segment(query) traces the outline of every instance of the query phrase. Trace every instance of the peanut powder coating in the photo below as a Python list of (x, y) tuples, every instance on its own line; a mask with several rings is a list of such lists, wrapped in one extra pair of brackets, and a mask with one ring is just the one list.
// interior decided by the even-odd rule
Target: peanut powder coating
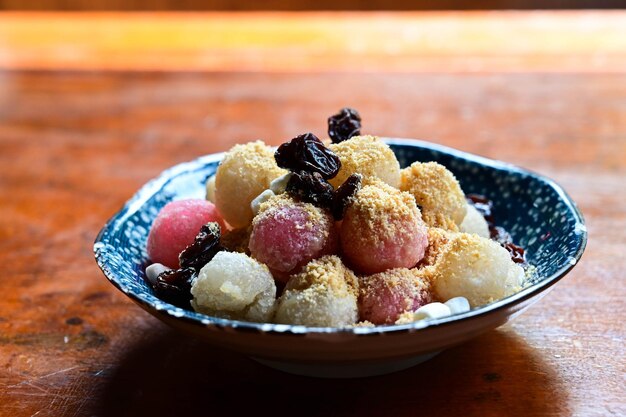
[(233, 229), (229, 231), (222, 235), (220, 240), (220, 244), (228, 250), (234, 252), (244, 253), (249, 254), (249, 250), (248, 248), (250, 236), (252, 230), (252, 226), (237, 229)]
[(429, 244), (426, 250), (424, 257), (420, 263), (420, 266), (430, 266), (435, 265), (437, 260), (446, 248), (446, 245), (448, 245), (453, 233), (436, 227), (429, 227), (427, 231)]
[(428, 243), (425, 226), (421, 219), (421, 215), (412, 196), (378, 181), (377, 185), (368, 185), (362, 188), (356, 195), (352, 204), (348, 207), (341, 227), (340, 238), (344, 255), (349, 262), (357, 271), (370, 274), (384, 271), (388, 269), (404, 267), (409, 268), (415, 266), (422, 258)]
[(397, 268), (369, 276), (360, 279), (360, 287), (359, 306), (362, 319), (377, 324), (390, 324), (396, 322), (402, 313), (414, 310), (432, 301), (430, 293), (430, 282), (422, 278), (407, 268)]
[(466, 214), (467, 206), (464, 193), (454, 175), (442, 165), (434, 162), (421, 163), (416, 162), (401, 171), (400, 189), (410, 193), (414, 196), (417, 203), (422, 209), (422, 218), (429, 226), (442, 228), (453, 231), (458, 231), (458, 227), (463, 221)]
[(309, 203), (298, 202), (285, 194), (270, 198), (260, 206), (259, 214), (254, 218), (248, 247), (252, 256), (268, 266), (276, 279), (286, 282), (291, 275), (308, 262), (324, 255), (334, 253), (338, 245), (334, 221), (329, 211), (324, 210)]
[(357, 302), (358, 290), (358, 282), (353, 272), (346, 268), (338, 256), (326, 256), (319, 259), (312, 261), (303, 268), (302, 272), (291, 277), (282, 296), (278, 299), (275, 321), (279, 323), (285, 323), (327, 327), (344, 327), (354, 325), (359, 319)]
[(377, 137), (373, 136), (357, 136), (337, 144), (332, 144), (328, 147), (340, 158), (342, 166), (339, 173), (329, 182), (336, 188), (340, 185), (352, 174), (360, 174), (366, 178), (377, 178), (394, 187), (398, 187), (400, 179), (400, 168), (398, 160), (390, 147)]

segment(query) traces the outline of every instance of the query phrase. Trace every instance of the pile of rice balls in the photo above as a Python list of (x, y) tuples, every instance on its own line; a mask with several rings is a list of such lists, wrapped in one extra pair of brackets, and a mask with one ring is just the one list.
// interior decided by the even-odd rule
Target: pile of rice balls
[(457, 314), (508, 296), (522, 289), (525, 278), (524, 250), (511, 242), (509, 235), (490, 220), (490, 201), (478, 195), (467, 199), (454, 175), (441, 164), (416, 162), (402, 170), (391, 148), (377, 137), (360, 134), (362, 120), (356, 110), (345, 108), (328, 119), (329, 139), (322, 141), (309, 132), (281, 145), (275, 150), (260, 141), (234, 146), (224, 157), (215, 174), (207, 181), (207, 199), (178, 200), (167, 204), (159, 213), (150, 230), (146, 249), (152, 263), (146, 270), (146, 278), (157, 297), (178, 306), (216, 317), (256, 322), (268, 322), (321, 327), (340, 327), (400, 324)]

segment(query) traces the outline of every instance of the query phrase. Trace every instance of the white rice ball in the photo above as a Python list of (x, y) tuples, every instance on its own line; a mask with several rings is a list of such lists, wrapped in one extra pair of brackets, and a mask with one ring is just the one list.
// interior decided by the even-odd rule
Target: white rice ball
[(467, 211), (462, 223), (459, 227), (460, 231), (467, 233), (476, 234), (482, 237), (489, 238), (490, 234), (488, 225), (482, 214), (471, 204), (467, 204)]
[(192, 286), (191, 291), (193, 298), (191, 304), (196, 311), (210, 315), (229, 318), (260, 322), (270, 321), (273, 314), (276, 295), (276, 287), (272, 276), (267, 267), (244, 254), (222, 251), (216, 254), (213, 259), (202, 268)]
[(301, 273), (292, 276), (278, 302), (275, 321), (279, 323), (303, 325), (318, 327), (343, 327), (355, 324), (358, 319), (358, 309), (357, 305), (358, 285), (356, 278), (352, 272), (346, 268), (337, 256), (327, 256), (312, 261), (304, 267)]
[(473, 234), (459, 233), (454, 235), (446, 249), (440, 256), (434, 266), (435, 270), (435, 276), (433, 287), (437, 298), (445, 300), (461, 296), (466, 298), (472, 307), (480, 306), (511, 295), (520, 290), (524, 277), (524, 270), (518, 265), (512, 261), (507, 250), (494, 241)]

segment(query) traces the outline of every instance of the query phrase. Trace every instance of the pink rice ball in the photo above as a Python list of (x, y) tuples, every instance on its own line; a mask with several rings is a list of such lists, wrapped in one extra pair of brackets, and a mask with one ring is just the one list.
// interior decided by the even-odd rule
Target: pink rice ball
[(250, 254), (256, 259), (269, 267), (275, 279), (282, 282), (286, 282), (290, 274), (298, 272), (300, 268), (312, 260), (322, 256), (335, 253), (338, 245), (333, 219), (329, 212), (307, 203), (296, 202), (290, 198), (282, 195), (273, 198), (262, 204), (259, 214), (253, 220), (249, 246)]
[(174, 269), (179, 267), (179, 253), (192, 243), (203, 225), (209, 222), (217, 222), (222, 230), (225, 231), (225, 224), (223, 219), (214, 204), (202, 199), (185, 199), (171, 202), (165, 205), (158, 214), (150, 230), (147, 243), (147, 252), (152, 262), (160, 263)]
[(381, 183), (363, 187), (356, 195), (353, 203), (347, 209), (341, 226), (340, 235), (341, 244), (345, 257), (354, 269), (365, 274), (373, 274), (395, 268), (410, 268), (416, 265), (424, 256), (428, 243), (427, 230), (413, 196)]
[(429, 282), (421, 278), (411, 270), (404, 268), (399, 268), (361, 278), (359, 282), (359, 298), (358, 302), (360, 319), (375, 324), (394, 324), (402, 314), (408, 311), (414, 311), (426, 304), (432, 302)]

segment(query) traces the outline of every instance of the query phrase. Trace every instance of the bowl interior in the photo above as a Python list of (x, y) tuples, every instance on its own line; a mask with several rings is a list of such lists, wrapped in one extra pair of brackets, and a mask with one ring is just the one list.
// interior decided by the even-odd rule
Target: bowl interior
[[(482, 194), (493, 200), (496, 223), (510, 232), (515, 242), (525, 248), (528, 260), (536, 269), (531, 286), (522, 291), (527, 295), (557, 280), (575, 264), (582, 254), (586, 241), (586, 232), (583, 220), (575, 205), (560, 187), (546, 178), (510, 165), (424, 142), (398, 139), (388, 139), (403, 168), (416, 161), (436, 161), (450, 169), (458, 179), (465, 193)], [(145, 247), (150, 226), (161, 208), (170, 201), (187, 198), (204, 198), (206, 180), (215, 173), (223, 154), (213, 154), (171, 168), (144, 186), (104, 227), (96, 239), (94, 247), (97, 262), (109, 280), (126, 294), (147, 308), (166, 311), (169, 315), (205, 324), (271, 330), (303, 332), (309, 330), (302, 326), (295, 326), (249, 323), (214, 318), (175, 307), (156, 298), (144, 279), (144, 270), (149, 262)], [(424, 327), (465, 317), (461, 316), (419, 325)], [(517, 294), (493, 304), (506, 303), (522, 296)], [(381, 331), (359, 327), (356, 332)], [(490, 307), (477, 308), (478, 313)], [(385, 326), (386, 330), (399, 326)]]

